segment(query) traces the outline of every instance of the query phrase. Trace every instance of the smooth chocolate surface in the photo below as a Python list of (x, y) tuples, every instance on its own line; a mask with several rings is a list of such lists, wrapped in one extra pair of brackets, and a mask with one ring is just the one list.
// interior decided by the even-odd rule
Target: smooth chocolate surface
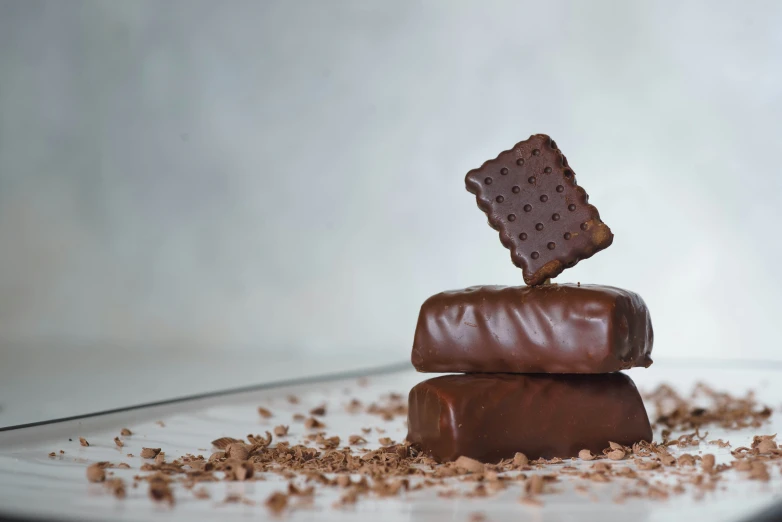
[(448, 375), (427, 380), (415, 386), (409, 394), (408, 440), (439, 462), (452, 461), (463, 455), (488, 463), (495, 463), (504, 458), (512, 458), (516, 452), (521, 452), (531, 459), (576, 456), (581, 449), (588, 449), (597, 454), (609, 446), (609, 441), (629, 445), (642, 440), (652, 441), (652, 432), (645, 408), (633, 381), (623, 373), (601, 375), (522, 375), (494, 374)]
[(534, 287), (479, 286), (436, 294), (425, 301), (420, 310), (411, 357), (413, 366), (420, 372), (553, 373), (606, 373), (637, 366), (647, 367), (652, 364), (653, 329), (648, 309), (640, 296), (630, 291), (608, 286), (592, 285), (554, 284)]
[(490, 226), (499, 232), (501, 243), (510, 250), (513, 263), (523, 270), (524, 281), (529, 285), (537, 285), (558, 275), (565, 269), (611, 245), (614, 237), (608, 226), (603, 223), (596, 208), (588, 203), (588, 194), (576, 183), (575, 174), (564, 156), (550, 137), (539, 133), (499, 154), (495, 159), (487, 161), (479, 168), (469, 172), (465, 179), (467, 190), (476, 196), (478, 207), (486, 213)]

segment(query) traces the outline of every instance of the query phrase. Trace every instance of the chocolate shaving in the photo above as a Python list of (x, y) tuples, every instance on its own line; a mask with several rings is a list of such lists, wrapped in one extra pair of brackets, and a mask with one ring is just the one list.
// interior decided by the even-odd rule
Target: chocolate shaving
[(83, 437), (79, 437), (80, 445), (84, 447), (89, 447), (90, 445), (88, 441)]
[(271, 411), (266, 408), (262, 407), (258, 407), (258, 412), (260, 416), (266, 419), (271, 418), (273, 415)]
[(273, 431), (275, 436), (279, 437), (283, 437), (288, 435), (289, 427), (290, 426), (284, 425), (279, 425), (275, 427)]
[(100, 463), (96, 463), (87, 467), (86, 472), (87, 478), (89, 482), (95, 482), (93, 483), (102, 482), (106, 479), (104, 468)]
[(122, 428), (120, 434), (120, 435), (125, 436), (131, 436), (132, 434), (131, 430), (127, 428)]
[(161, 448), (142, 448), (142, 450), (140, 454), (141, 458), (149, 459), (153, 459), (154, 458), (161, 452)]
[(325, 416), (326, 414), (326, 405), (322, 405), (317, 407), (309, 411), (310, 415), (317, 416)]
[(242, 442), (242, 440), (229, 437), (222, 437), (215, 440), (213, 440), (211, 444), (215, 447), (219, 449), (226, 449), (229, 445), (233, 443)]
[(304, 423), (306, 429), (320, 429), (325, 428), (325, 424), (313, 417), (309, 417), (305, 422), (305, 425)]
[(116, 446), (119, 447), (123, 447), (124, 445), (124, 443), (118, 438), (120, 437), (115, 437), (114, 440)]

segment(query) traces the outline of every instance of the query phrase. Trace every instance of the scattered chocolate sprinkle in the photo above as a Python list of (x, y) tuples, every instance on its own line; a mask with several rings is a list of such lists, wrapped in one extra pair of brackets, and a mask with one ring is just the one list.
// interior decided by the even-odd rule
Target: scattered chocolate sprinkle
[(130, 469), (131, 466), (129, 464), (125, 463), (119, 463), (117, 466), (118, 468), (123, 469)]
[(124, 445), (124, 443), (118, 438), (120, 437), (115, 437), (114, 440), (116, 446), (119, 447), (123, 447)]
[(395, 441), (388, 437), (382, 437), (378, 439), (379, 443), (384, 446), (389, 446), (395, 444)]
[(80, 445), (85, 447), (89, 447), (90, 445), (88, 441), (83, 437), (79, 437)]
[(266, 419), (267, 419), (273, 416), (272, 412), (266, 408), (262, 407), (258, 407), (258, 412), (260, 416)]
[(56, 453), (55, 452), (51, 452), (47, 455), (50, 457), (56, 457)]
[(289, 430), (289, 426), (285, 425), (279, 425), (275, 427), (273, 431), (274, 435), (278, 437), (282, 437), (287, 436)]
[(142, 448), (142, 450), (140, 454), (141, 458), (149, 459), (153, 459), (154, 458), (161, 452), (161, 448)]
[(367, 443), (367, 440), (363, 437), (359, 435), (350, 435), (349, 438), (349, 444), (352, 445), (359, 445)]
[(287, 398), (288, 402), (291, 404), (299, 404), (299, 402), (300, 402), (298, 397), (294, 395), (289, 395)]
[(122, 428), (120, 434), (120, 435), (125, 436), (131, 436), (132, 434), (131, 430), (127, 428)]

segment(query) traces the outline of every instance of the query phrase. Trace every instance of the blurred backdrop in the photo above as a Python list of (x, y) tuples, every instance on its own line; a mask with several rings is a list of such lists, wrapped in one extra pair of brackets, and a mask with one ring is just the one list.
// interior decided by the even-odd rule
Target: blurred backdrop
[[(200, 362), (193, 372), (225, 357), (270, 362), (329, 357), (332, 361), (403, 361), (408, 357), (419, 304), (432, 293), (475, 284), (523, 284), (522, 277), (463, 184), (464, 173), (531, 134), (543, 132), (555, 138), (615, 236), (614, 245), (556, 279), (623, 286), (641, 293), (652, 311), (658, 357), (780, 358), (777, 320), (782, 279), (776, 264), (782, 250), (776, 231), (782, 203), (782, 179), (774, 158), (782, 133), (782, 10), (780, 2), (462, 1), (87, 1), (0, 0), (0, 369), (0, 380), (39, 390), (43, 375), (83, 376), (90, 361), (158, 360)], [(120, 373), (131, 383), (144, 382), (128, 365)]]

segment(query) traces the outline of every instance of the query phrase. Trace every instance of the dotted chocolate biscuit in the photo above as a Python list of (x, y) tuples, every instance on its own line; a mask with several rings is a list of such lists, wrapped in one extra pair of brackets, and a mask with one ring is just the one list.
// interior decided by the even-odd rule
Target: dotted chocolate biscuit
[(576, 183), (575, 175), (564, 156), (550, 137), (539, 133), (499, 154), (497, 158), (487, 161), (480, 168), (469, 171), (465, 179), (467, 190), (476, 195), (478, 207), (487, 214), (490, 226), (499, 232), (502, 244), (510, 250), (513, 263), (522, 269), (525, 282), (529, 285), (538, 285), (612, 244), (613, 236), (608, 226), (603, 223), (596, 208), (588, 203), (588, 194)]

